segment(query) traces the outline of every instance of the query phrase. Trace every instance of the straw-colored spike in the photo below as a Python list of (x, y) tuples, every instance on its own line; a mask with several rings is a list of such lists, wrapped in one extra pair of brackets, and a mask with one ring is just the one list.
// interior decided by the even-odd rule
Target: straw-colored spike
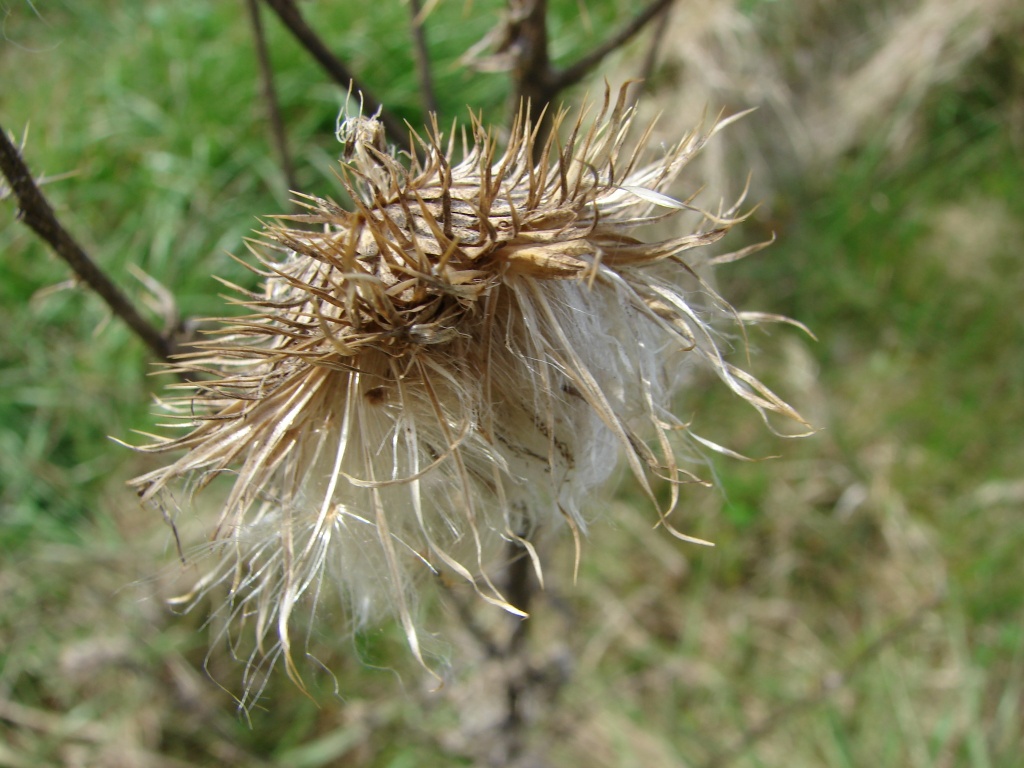
[[(192, 396), (163, 402), (168, 414), (191, 421), (191, 431), (177, 438), (157, 438), (142, 451), (185, 455), (133, 481), (147, 503), (162, 505), (175, 481), (191, 478), (195, 490), (224, 473), (235, 477), (208, 548), (211, 566), (188, 597), (191, 602), (221, 584), (229, 587), (228, 626), (253, 615), (256, 644), (270, 661), (283, 655), (289, 675), (298, 678), (291, 625), (303, 607), (315, 608), (325, 573), (335, 578), (355, 625), (389, 612), (397, 615), (415, 658), (428, 663), (418, 630), (417, 585), (441, 572), (469, 582), (484, 601), (521, 615), (502, 595), (496, 580), (506, 541), (519, 542), (543, 578), (540, 536), (568, 526), (578, 546), (588, 520), (585, 505), (623, 456), (645, 494), (657, 508), (656, 479), (678, 485), (699, 481), (686, 467), (700, 449), (734, 453), (694, 434), (671, 414), (671, 400), (693, 366), (704, 365), (767, 419), (769, 412), (803, 423), (796, 411), (721, 353), (712, 323), (762, 319), (733, 312), (683, 259), (719, 240), (742, 217), (734, 206), (719, 215), (701, 210), (691, 197), (674, 197), (668, 188), (716, 128), (692, 132), (644, 165), (650, 129), (627, 151), (634, 116), (624, 92), (608, 94), (593, 120), (559, 110), (538, 162), (533, 158), (540, 130), (522, 110), (499, 157), (495, 137), (472, 114), (461, 161), (454, 159), (455, 129), (447, 140), (435, 122), (403, 154), (388, 148), (376, 117), (344, 116), (337, 128), (344, 162), (341, 177), (352, 198), (352, 211), (317, 196), (301, 196), (305, 213), (275, 218), (248, 247), (256, 259), (244, 263), (266, 282), (262, 295), (224, 283), (251, 314), (224, 320), (223, 329), (180, 361), (180, 369), (215, 377), (192, 384)], [(697, 213), (694, 230), (651, 242), (643, 226)], [(689, 542), (667, 519), (680, 500), (675, 486), (669, 502), (652, 519)]]

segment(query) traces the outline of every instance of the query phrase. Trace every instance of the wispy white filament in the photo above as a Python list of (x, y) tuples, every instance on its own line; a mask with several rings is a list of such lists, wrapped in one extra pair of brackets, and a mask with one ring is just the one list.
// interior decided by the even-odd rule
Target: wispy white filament
[[(231, 619), (253, 617), (258, 645), (271, 657), (283, 656), (291, 674), (294, 612), (304, 603), (314, 610), (327, 573), (342, 592), (354, 623), (373, 620), (382, 610), (399, 616), (413, 653), (422, 660), (415, 615), (416, 586), (425, 575), (447, 574), (471, 583), (484, 601), (521, 614), (497, 588), (495, 573), (505, 541), (520, 542), (543, 576), (534, 542), (566, 524), (577, 534), (587, 528), (586, 502), (609, 478), (621, 455), (657, 511), (659, 522), (685, 540), (669, 520), (680, 485), (697, 479), (685, 467), (695, 444), (730, 453), (692, 434), (671, 412), (671, 399), (689, 366), (710, 366), (726, 386), (764, 415), (800, 416), (753, 377), (726, 361), (710, 324), (730, 308), (693, 272), (687, 253), (718, 241), (735, 221), (735, 211), (706, 216), (696, 230), (667, 240), (643, 242), (641, 226), (695, 208), (665, 190), (715, 130), (691, 134), (647, 165), (639, 164), (649, 130), (628, 153), (624, 149), (632, 118), (623, 93), (588, 125), (558, 116), (558, 126), (570, 128), (563, 147), (550, 141), (534, 163), (536, 127), (521, 117), (502, 156), (497, 156), (493, 137), (474, 123), (471, 144), (455, 166), (438, 130), (419, 139), (419, 158), (386, 150), (374, 119), (355, 118), (339, 127), (349, 161), (345, 168), (355, 210), (309, 198), (309, 214), (283, 218), (252, 249), (266, 284), (263, 294), (242, 293), (251, 315), (226, 320), (221, 335), (184, 366), (211, 377), (166, 407), (189, 425), (186, 435), (145, 449), (183, 452), (174, 462), (135, 480), (145, 500), (158, 504), (170, 482), (192, 477), (198, 489), (219, 473), (233, 473), (234, 483), (214, 533), (221, 545), (195, 595), (220, 583), (228, 587)], [(673, 490), (667, 508), (658, 508), (655, 480), (667, 481)], [(289, 218), (316, 230), (287, 225)]]

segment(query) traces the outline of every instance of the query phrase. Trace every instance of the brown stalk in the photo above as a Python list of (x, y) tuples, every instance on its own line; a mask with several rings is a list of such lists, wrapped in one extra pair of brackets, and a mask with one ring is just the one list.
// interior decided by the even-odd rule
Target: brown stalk
[(511, 20), (502, 48), (512, 52), (513, 103), (515, 110), (522, 104), (528, 104), (528, 115), (532, 123), (539, 126), (534, 159), (537, 160), (551, 130), (552, 110), (548, 108), (562, 91), (578, 83), (609, 55), (628, 42), (656, 17), (671, 6), (673, 0), (654, 0), (620, 30), (574, 63), (560, 70), (553, 68), (550, 59), (547, 26), (547, 0), (509, 0), (509, 11)]
[(555, 74), (553, 81), (553, 86), (557, 92), (576, 84), (610, 54), (628, 42), (661, 12), (669, 8), (674, 0), (653, 0), (642, 12), (610, 38), (568, 67)]
[(634, 104), (640, 96), (643, 89), (649, 86), (651, 76), (653, 75), (667, 30), (672, 4), (669, 2), (664, 4), (659, 14), (661, 18), (659, 23), (655, 25), (649, 43), (640, 72), (639, 78), (644, 85), (633, 93)]
[(551, 128), (551, 111), (545, 109), (559, 92), (552, 84), (554, 73), (550, 64), (546, 18), (547, 14), (547, 0), (509, 0), (511, 20), (507, 43), (513, 53), (512, 75), (513, 83), (513, 110), (518, 111), (521, 105), (526, 105), (528, 119), (530, 124), (541, 127), (535, 146), (535, 161), (538, 147), (543, 147)]
[[(496, 735), (504, 742), (501, 752), (508, 763), (514, 765), (524, 754), (528, 724), (524, 710), (524, 699), (533, 683), (528, 656), (530, 618), (509, 617), (515, 623), (504, 654), (505, 662), (505, 697), (506, 711), (505, 722)], [(508, 543), (507, 550), (510, 560), (508, 568), (506, 593), (510, 603), (529, 614), (534, 596), (539, 586), (533, 573), (533, 562), (519, 543), (513, 540)]]
[(4, 129), (0, 125), (0, 168), (18, 202), (18, 217), (54, 250), (71, 267), (78, 277), (104, 300), (113, 313), (125, 322), (128, 326), (150, 349), (161, 360), (168, 361), (174, 351), (174, 343), (144, 318), (126, 296), (84, 251), (58, 220), (52, 208), (38, 187), (15, 146)]
[(360, 93), (365, 107), (370, 114), (379, 111), (379, 120), (383, 124), (391, 143), (397, 146), (406, 146), (409, 142), (408, 130), (402, 121), (384, 107), (354, 76), (345, 64), (330, 51), (322, 40), (304, 19), (293, 0), (264, 0), (289, 30), (300, 44), (306, 49), (337, 84), (346, 90), (350, 88)]
[(427, 112), (437, 114), (439, 110), (433, 83), (430, 55), (424, 25), (425, 18), (423, 16), (420, 0), (410, 0), (411, 30), (413, 41), (413, 49), (415, 61), (425, 107)]
[(260, 71), (262, 96), (267, 110), (267, 116), (271, 131), (271, 137), (279, 158), (287, 187), (289, 191), (296, 191), (298, 187), (294, 174), (294, 169), (288, 149), (284, 124), (274, 83), (274, 75), (259, 8), (258, 0), (246, 0), (250, 21), (253, 31), (256, 53)]

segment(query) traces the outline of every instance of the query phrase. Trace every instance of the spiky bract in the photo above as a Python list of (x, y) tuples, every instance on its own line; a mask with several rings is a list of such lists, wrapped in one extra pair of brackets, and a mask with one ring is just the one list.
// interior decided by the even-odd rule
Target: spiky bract
[(505, 152), (498, 157), (495, 138), (474, 120), (459, 163), (435, 126), (402, 157), (384, 147), (382, 129), (373, 118), (350, 118), (338, 130), (345, 147), (344, 180), (354, 203), (350, 211), (324, 199), (306, 198), (309, 214), (279, 218), (252, 248), (266, 283), (265, 294), (241, 293), (252, 314), (234, 319), (183, 366), (205, 377), (190, 395), (166, 405), (183, 418), (188, 434), (146, 448), (155, 452), (186, 451), (176, 462), (134, 480), (145, 500), (159, 501), (169, 482), (190, 476), (198, 487), (229, 471), (235, 479), (214, 534), (222, 550), (196, 594), (219, 582), (229, 584), (231, 617), (254, 615), (259, 642), (275, 633), (275, 652), (289, 657), (292, 613), (301, 599), (316, 603), (325, 574), (336, 576), (357, 622), (384, 606), (399, 615), (414, 653), (420, 656), (410, 588), (422, 574), (446, 572), (471, 582), (483, 599), (514, 612), (492, 579), (502, 542), (520, 542), (541, 572), (534, 540), (563, 520), (576, 532), (585, 527), (584, 499), (608, 478), (621, 454), (653, 504), (652, 477), (667, 479), (674, 490), (661, 522), (676, 504), (678, 484), (694, 479), (681, 465), (689, 432), (668, 407), (688, 365), (708, 363), (726, 385), (760, 411), (796, 414), (755, 379), (723, 360), (709, 322), (728, 308), (693, 271), (686, 252), (714, 243), (735, 223), (734, 211), (704, 215), (695, 231), (667, 240), (643, 242), (637, 228), (693, 208), (663, 193), (711, 134), (692, 133), (648, 164), (641, 163), (650, 128), (629, 153), (624, 150), (633, 117), (623, 91), (589, 123), (556, 115), (554, 137), (568, 127), (564, 140), (536, 148), (537, 127), (521, 117), (514, 125)]

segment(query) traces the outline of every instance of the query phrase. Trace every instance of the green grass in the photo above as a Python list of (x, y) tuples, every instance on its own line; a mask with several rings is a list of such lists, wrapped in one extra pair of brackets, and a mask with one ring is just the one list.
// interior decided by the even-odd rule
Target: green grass
[[(813, 692), (890, 627), (943, 590), (943, 604), (862, 664), (828, 698), (785, 722), (730, 765), (1016, 767), (1023, 749), (1024, 613), (1020, 572), (1024, 402), (1024, 315), (1019, 244), (1024, 236), (1024, 153), (1019, 136), (1022, 47), (1004, 33), (965, 71), (925, 99), (916, 140), (895, 154), (881, 144), (886, 125), (826, 171), (781, 174), (771, 221), (751, 221), (749, 238), (773, 228), (780, 239), (768, 252), (720, 271), (721, 291), (739, 306), (795, 316), (816, 331), (817, 343), (784, 328), (750, 331), (757, 372), (806, 410), (822, 431), (812, 439), (786, 443), (766, 433), (753, 415), (698, 381), (682, 412), (697, 411), (703, 433), (750, 455), (781, 458), (749, 464), (715, 459), (720, 491), (688, 493), (677, 526), (717, 543), (713, 551), (683, 546), (656, 529), (629, 487), (590, 534), (577, 585), (571, 583), (572, 545), (561, 541), (553, 553), (551, 597), (534, 616), (537, 657), (571, 668), (570, 682), (533, 735), (555, 765), (700, 766), (786, 704)], [(15, 221), (10, 200), (0, 204), (0, 639), (0, 765), (107, 764), (118, 755), (137, 765), (468, 765), (465, 722), (475, 705), (457, 697), (486, 672), (486, 664), (455, 645), (449, 689), (434, 693), (405, 655), (400, 629), (373, 629), (338, 643), (321, 628), (317, 646), (334, 675), (310, 675), (311, 699), (277, 673), (247, 724), (229, 694), (238, 693), (243, 666), (214, 644), (201, 611), (182, 617), (167, 612), (162, 601), (187, 587), (164, 528), (122, 485), (147, 464), (107, 439), (151, 427), (150, 396), (157, 388), (141, 345), (82, 289), (47, 291), (68, 278), (67, 269)], [(250, 278), (230, 258), (260, 216), (287, 208), (284, 182), (265, 132), (251, 41), (239, 3), (143, 3), (94, 5), (12, 6), (0, 45), (0, 82), (20, 84), (0, 93), (0, 123), (17, 133), (30, 124), (26, 158), (36, 172), (77, 174), (45, 187), (62, 220), (103, 267), (136, 298), (146, 294), (126, 269), (133, 263), (171, 289), (186, 317), (221, 313), (214, 273), (239, 282)], [(405, 8), (388, 2), (368, 15), (353, 3), (302, 5), (376, 94), (414, 125), (423, 119), (407, 41)], [(266, 21), (300, 186), (311, 193), (336, 195), (334, 127), (341, 95), (268, 16)], [(501, 74), (466, 73), (455, 61), (490, 28), (498, 2), (441, 3), (429, 29), (444, 124), (471, 106), (500, 123), (508, 90)], [(553, 4), (556, 56), (567, 62), (630, 8), (628, 3), (589, 3), (592, 31), (578, 21), (576, 1)], [(813, 40), (814, 25), (797, 29), (800, 8), (745, 2), (748, 17), (777, 42)]]

